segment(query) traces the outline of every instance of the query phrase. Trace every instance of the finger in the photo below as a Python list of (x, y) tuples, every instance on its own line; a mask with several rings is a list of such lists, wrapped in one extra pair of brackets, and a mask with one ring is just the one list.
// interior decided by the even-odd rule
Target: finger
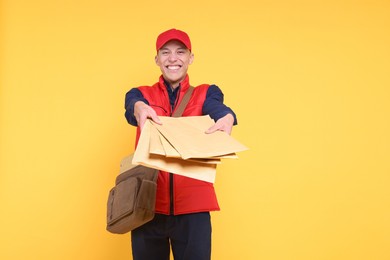
[(152, 122), (154, 122), (160, 125), (162, 125), (162, 123), (159, 117), (155, 114), (153, 116), (152, 114), (150, 118), (154, 121)]
[(210, 134), (213, 133), (218, 130), (218, 128), (217, 124), (215, 124), (207, 130), (205, 132), (206, 134)]

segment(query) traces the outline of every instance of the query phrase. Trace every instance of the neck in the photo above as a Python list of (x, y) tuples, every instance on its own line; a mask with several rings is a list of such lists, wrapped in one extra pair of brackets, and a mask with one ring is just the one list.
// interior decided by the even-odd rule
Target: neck
[(179, 87), (181, 82), (177, 82), (173, 83), (170, 82), (165, 79), (164, 80), (165, 85), (169, 87), (172, 91), (176, 89), (178, 87)]
[(171, 89), (173, 90), (180, 86), (180, 83), (175, 83), (177, 84), (170, 84)]

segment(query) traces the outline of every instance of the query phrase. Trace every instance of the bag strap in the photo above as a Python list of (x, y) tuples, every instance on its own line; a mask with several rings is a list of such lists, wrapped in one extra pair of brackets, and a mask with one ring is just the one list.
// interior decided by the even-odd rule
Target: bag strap
[(183, 98), (175, 111), (172, 115), (172, 117), (181, 117), (184, 111), (184, 110), (188, 103), (191, 97), (192, 93), (194, 89), (194, 87), (192, 86), (190, 86), (184, 95)]

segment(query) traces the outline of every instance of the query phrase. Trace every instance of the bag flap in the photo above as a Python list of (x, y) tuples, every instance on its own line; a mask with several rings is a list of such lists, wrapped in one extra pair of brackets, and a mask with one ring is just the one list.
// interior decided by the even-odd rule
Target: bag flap
[(107, 222), (109, 225), (132, 213), (134, 209), (134, 207), (136, 200), (136, 196), (138, 192), (138, 180), (135, 178), (129, 178), (117, 184), (110, 192), (108, 201)]

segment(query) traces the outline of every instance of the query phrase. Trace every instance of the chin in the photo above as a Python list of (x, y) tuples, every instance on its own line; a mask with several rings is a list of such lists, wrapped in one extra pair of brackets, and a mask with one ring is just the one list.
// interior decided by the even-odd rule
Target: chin
[(182, 81), (184, 78), (182, 77), (166, 77), (166, 79), (170, 82), (174, 82), (174, 83)]

